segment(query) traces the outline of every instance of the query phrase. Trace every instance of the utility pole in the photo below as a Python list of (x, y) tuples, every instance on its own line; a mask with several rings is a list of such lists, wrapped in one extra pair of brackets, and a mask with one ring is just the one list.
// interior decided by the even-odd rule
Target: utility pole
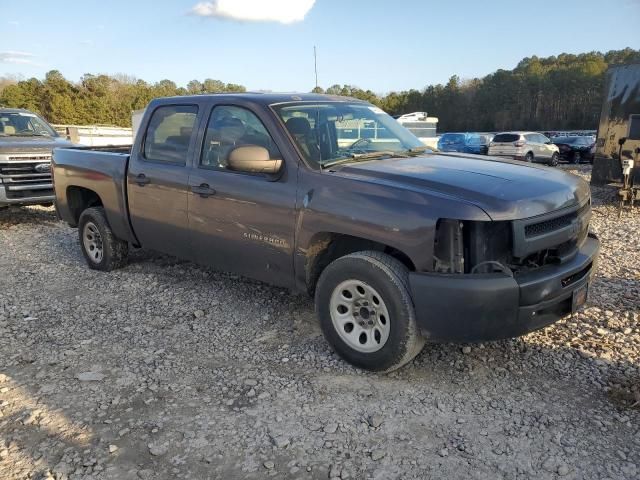
[(317, 50), (315, 44), (314, 46), (314, 60), (315, 80), (315, 84), (316, 90), (318, 87), (318, 81), (317, 62)]

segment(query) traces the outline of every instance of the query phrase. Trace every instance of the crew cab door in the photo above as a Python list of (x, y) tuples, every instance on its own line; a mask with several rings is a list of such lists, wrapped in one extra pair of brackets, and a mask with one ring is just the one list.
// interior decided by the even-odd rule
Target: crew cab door
[(153, 110), (145, 131), (132, 150), (127, 177), (127, 188), (131, 223), (136, 236), (143, 247), (187, 259), (192, 259), (192, 251), (189, 244), (188, 204), (187, 194), (189, 169), (196, 143), (197, 131), (198, 105), (160, 105)]
[[(189, 224), (193, 249), (196, 261), (223, 271), (232, 272), (283, 286), (291, 286), (293, 282), (293, 259), (297, 176), (298, 160), (284, 158), (274, 136), (278, 138), (281, 146), (285, 139), (273, 126), (270, 132), (265, 125), (272, 121), (260, 107), (233, 105), (212, 105), (199, 143), (201, 147), (189, 179)], [(250, 174), (231, 170), (228, 165), (229, 154), (233, 149), (244, 145), (257, 145), (268, 148), (271, 158), (283, 158), (282, 170), (278, 175)]]
[(549, 160), (556, 151), (555, 145), (551, 142), (549, 138), (541, 134), (537, 134), (538, 140), (540, 143), (541, 152), (540, 156), (545, 158)]

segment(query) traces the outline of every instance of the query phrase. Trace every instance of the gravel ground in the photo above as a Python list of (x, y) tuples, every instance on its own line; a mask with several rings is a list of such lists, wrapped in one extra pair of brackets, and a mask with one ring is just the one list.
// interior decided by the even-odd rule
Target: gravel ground
[[(594, 189), (593, 228), (604, 242), (599, 269), (586, 310), (551, 327), (519, 339), (476, 345), (428, 345), (412, 364), (389, 375), (369, 374), (348, 366), (332, 353), (320, 334), (308, 298), (146, 251), (137, 251), (126, 269), (107, 274), (90, 271), (82, 260), (75, 231), (56, 220), (52, 209), (28, 208), (0, 211), (0, 478), (209, 479), (301, 478), (403, 479), (442, 478), (495, 479), (638, 479), (640, 475), (640, 252), (640, 209), (618, 221), (610, 189)], [(589, 167), (582, 166), (571, 170), (588, 177)]]

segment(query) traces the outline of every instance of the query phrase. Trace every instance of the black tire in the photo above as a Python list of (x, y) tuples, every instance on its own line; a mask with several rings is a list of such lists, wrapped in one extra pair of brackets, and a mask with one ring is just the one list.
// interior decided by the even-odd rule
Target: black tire
[(574, 164), (579, 164), (581, 159), (581, 156), (580, 152), (576, 152), (573, 152), (571, 158), (571, 163)]
[(548, 165), (554, 167), (558, 165), (559, 161), (559, 157), (557, 153), (553, 153), (551, 158), (549, 161)]
[[(103, 207), (93, 207), (84, 210), (80, 217), (78, 225), (80, 247), (87, 263), (89, 268), (101, 271), (111, 271), (122, 267), (127, 264), (128, 250), (128, 243), (115, 237), (109, 225)], [(96, 250), (91, 251), (85, 240), (85, 234), (89, 228), (96, 230), (100, 235), (95, 235), (101, 244), (101, 253), (100, 258), (96, 258)]]
[(532, 152), (528, 152), (525, 156), (524, 161), (528, 163), (532, 163), (534, 160), (534, 156)]
[[(425, 342), (418, 329), (415, 317), (415, 311), (409, 290), (408, 277), (408, 270), (402, 263), (390, 256), (376, 251), (363, 251), (341, 257), (329, 264), (322, 273), (317, 284), (315, 296), (316, 311), (325, 337), (337, 353), (348, 362), (365, 370), (388, 372), (399, 368), (410, 361), (420, 352)], [(371, 287), (379, 293), (389, 317), (388, 337), (380, 349), (373, 352), (362, 352), (355, 349), (344, 340), (334, 324), (330, 310), (331, 299), (334, 292), (342, 283), (352, 279)]]

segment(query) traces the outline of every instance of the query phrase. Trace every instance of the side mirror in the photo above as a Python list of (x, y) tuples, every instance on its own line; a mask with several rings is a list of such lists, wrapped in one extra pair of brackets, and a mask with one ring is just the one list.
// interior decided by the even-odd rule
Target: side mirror
[(271, 159), (269, 152), (266, 148), (254, 145), (247, 145), (235, 148), (230, 152), (228, 160), (228, 169), (236, 171), (254, 173), (275, 174), (279, 172), (282, 166), (282, 159)]

